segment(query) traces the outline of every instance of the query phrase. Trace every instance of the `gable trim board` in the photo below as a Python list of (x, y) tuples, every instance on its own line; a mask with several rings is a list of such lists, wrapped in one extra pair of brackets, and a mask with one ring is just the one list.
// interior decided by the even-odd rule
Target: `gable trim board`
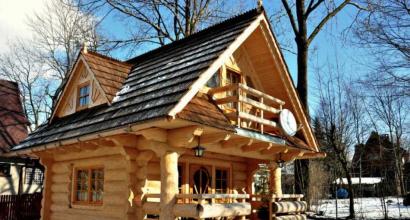
[(199, 91), (209, 80), (215, 73), (230, 57), (241, 45), (241, 43), (245, 41), (253, 32), (258, 27), (260, 22), (263, 18), (264, 14), (260, 14), (256, 20), (251, 23), (251, 25), (246, 28), (242, 34), (238, 36), (236, 40), (222, 53), (216, 61), (214, 61), (206, 71), (202, 73), (200, 77), (193, 83), (188, 91), (180, 100), (177, 105), (174, 106), (168, 114), (172, 117), (175, 117), (176, 114), (183, 110), (183, 109), (189, 102)]
[[(306, 134), (304, 135), (310, 143), (307, 144), (314, 148), (316, 152), (319, 152), (318, 145), (317, 141), (313, 133), (313, 131), (310, 125), (308, 118), (305, 113), (304, 107), (301, 102), (299, 95), (297, 92), (290, 74), (289, 69), (284, 59), (283, 53), (281, 51), (278, 46), (279, 45), (276, 38), (272, 33), (273, 33), (270, 23), (264, 19), (264, 23), (265, 27), (267, 31), (263, 31), (264, 35), (266, 33), (270, 36), (265, 38), (272, 47), (270, 47), (274, 62), (276, 63), (278, 70), (286, 72), (284, 74), (280, 74), (281, 78), (285, 75), (287, 82), (283, 82), (287, 90), (287, 94), (291, 94), (296, 99), (290, 99), (293, 106), (295, 106), (296, 113), (302, 120), (303, 126), (302, 130)], [(275, 53), (273, 52), (273, 48), (279, 56), (275, 56)], [(306, 132), (303, 128), (307, 128)], [(266, 19), (266, 14), (264, 11), (265, 17)], [(280, 64), (277, 64), (279, 60)]]

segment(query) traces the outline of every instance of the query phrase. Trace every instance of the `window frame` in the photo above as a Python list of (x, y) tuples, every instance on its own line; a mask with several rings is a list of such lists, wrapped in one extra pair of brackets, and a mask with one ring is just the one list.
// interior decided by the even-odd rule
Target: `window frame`
[[(43, 170), (38, 167), (33, 167), (29, 166), (31, 167), (25, 167), (24, 180), (24, 184), (30, 184), (43, 185), (44, 181), (44, 170)], [(31, 172), (28, 171), (31, 170)]]
[[(217, 166), (216, 168), (215, 166), (215, 177), (214, 175), (215, 183), (215, 193), (218, 194), (229, 194), (231, 188), (230, 179), (231, 169), (227, 167), (221, 167)], [(223, 180), (217, 178), (217, 170), (226, 171), (226, 191), (224, 192), (218, 192), (218, 190), (222, 190), (222, 188), (220, 189), (217, 188), (218, 182), (218, 180)]]
[[(92, 90), (91, 89), (91, 85), (89, 81), (83, 83), (78, 85), (77, 92), (77, 110), (81, 110), (86, 108), (90, 105), (91, 101)], [(88, 96), (88, 100), (87, 104), (83, 105), (80, 104), (80, 99), (86, 97)], [(88, 87), (88, 94), (83, 96), (81, 94), (81, 89), (85, 87)]]
[[(97, 206), (101, 206), (103, 205), (104, 197), (105, 174), (105, 170), (103, 166), (91, 166), (87, 167), (75, 167), (74, 169), (73, 176), (72, 189), (72, 193), (71, 198), (72, 204), (77, 205)], [(94, 170), (102, 170), (104, 175), (102, 180), (103, 182), (103, 187), (102, 191), (103, 195), (101, 201), (91, 201), (92, 195), (92, 171)], [(78, 188), (77, 190), (78, 178), (78, 171), (82, 171), (80, 170), (86, 170), (88, 174), (87, 185), (88, 183), (87, 192), (87, 200), (85, 201), (81, 201), (77, 200), (77, 196)]]

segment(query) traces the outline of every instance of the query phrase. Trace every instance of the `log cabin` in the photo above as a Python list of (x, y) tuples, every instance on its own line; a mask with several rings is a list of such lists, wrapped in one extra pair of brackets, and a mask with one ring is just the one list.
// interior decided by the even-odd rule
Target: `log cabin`
[[(263, 202), (262, 195), (255, 195), (252, 186), (254, 174), (263, 163), (270, 169), (269, 219), (307, 218), (301, 214), (305, 209), (300, 195), (283, 195), (281, 189), (281, 164), (298, 159), (323, 157), (295, 89), (288, 70), (263, 8), (258, 8), (231, 18), (187, 37), (126, 61), (121, 61), (84, 49), (79, 54), (76, 62), (58, 98), (48, 123), (34, 132), (12, 151), (16, 155), (33, 155), (39, 158), (45, 168), (45, 174), (42, 209), (42, 219), (166, 219), (189, 218), (200, 219), (219, 218), (236, 219), (257, 218), (257, 212)], [(291, 214), (281, 216), (285, 209), (293, 209)], [(285, 199), (296, 200), (284, 204)]]

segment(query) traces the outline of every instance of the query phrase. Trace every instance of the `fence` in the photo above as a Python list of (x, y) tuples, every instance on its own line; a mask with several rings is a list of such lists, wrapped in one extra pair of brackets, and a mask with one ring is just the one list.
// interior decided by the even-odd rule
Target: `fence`
[(11, 195), (0, 195), (0, 220), (33, 220), (40, 219), (41, 204), (42, 194), (40, 193), (33, 193), (35, 194)]

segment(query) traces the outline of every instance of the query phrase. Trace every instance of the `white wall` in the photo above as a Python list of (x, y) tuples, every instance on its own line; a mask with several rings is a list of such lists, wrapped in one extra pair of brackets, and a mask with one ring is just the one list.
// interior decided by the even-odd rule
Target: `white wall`
[[(22, 165), (11, 164), (10, 171), (10, 175), (11, 176), (7, 177), (0, 176), (0, 195), (11, 195), (16, 194), (18, 193), (19, 175), (19, 166), (21, 166)], [(23, 184), (21, 194), (40, 192), (41, 192), (42, 186), (42, 185), (33, 184), (29, 185), (30, 184), (24, 184), (25, 174), (25, 170), (26, 170), (23, 166), (22, 171), (22, 178)]]

